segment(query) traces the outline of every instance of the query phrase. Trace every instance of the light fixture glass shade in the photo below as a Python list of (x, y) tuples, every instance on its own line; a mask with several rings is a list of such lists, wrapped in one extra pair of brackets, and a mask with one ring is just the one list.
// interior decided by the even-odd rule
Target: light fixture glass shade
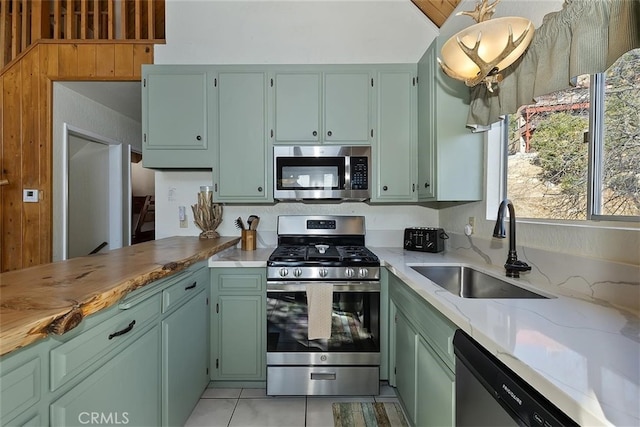
[[(503, 17), (484, 21), (469, 27), (452, 36), (443, 46), (441, 50), (441, 64), (446, 73), (452, 77), (466, 82), (469, 86), (473, 86), (483, 81), (488, 74), (494, 75), (507, 67), (517, 60), (524, 52), (530, 43), (534, 33), (534, 27), (530, 20), (522, 17)], [(463, 48), (467, 47), (467, 53)]]

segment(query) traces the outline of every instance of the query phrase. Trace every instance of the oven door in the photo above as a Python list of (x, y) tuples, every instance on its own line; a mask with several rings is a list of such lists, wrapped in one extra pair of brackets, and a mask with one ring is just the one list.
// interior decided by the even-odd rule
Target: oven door
[(327, 339), (308, 340), (308, 308), (306, 290), (308, 284), (312, 286), (315, 282), (267, 282), (267, 365), (380, 365), (380, 282), (373, 282), (333, 282), (333, 295), (331, 337)]

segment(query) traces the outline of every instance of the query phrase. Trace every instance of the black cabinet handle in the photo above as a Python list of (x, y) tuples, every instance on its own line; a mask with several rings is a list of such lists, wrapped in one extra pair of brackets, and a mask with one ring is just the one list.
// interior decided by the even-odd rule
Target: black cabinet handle
[(263, 191), (263, 187), (259, 186), (258, 189), (259, 192), (262, 192)]
[(385, 185), (384, 187), (383, 185), (383, 191), (387, 191), (388, 189), (389, 188)]
[(328, 136), (332, 136), (332, 131), (328, 131), (327, 134)]
[(196, 287), (196, 283), (198, 282), (193, 282), (193, 284), (185, 287), (185, 291), (187, 290), (194, 289)]
[(426, 189), (427, 188), (430, 187), (430, 184), (426, 182), (425, 183), (424, 185)]
[(136, 322), (134, 319), (127, 327), (119, 331), (113, 333), (108, 336), (109, 341), (110, 340), (118, 336), (124, 335), (132, 330)]
[(415, 184), (416, 183), (412, 184), (412, 192), (415, 192)]
[(197, 135), (196, 138), (196, 140), (200, 141), (201, 139), (202, 141), (202, 137), (199, 135)]
[(312, 134), (313, 136), (317, 136), (317, 131), (313, 131)]

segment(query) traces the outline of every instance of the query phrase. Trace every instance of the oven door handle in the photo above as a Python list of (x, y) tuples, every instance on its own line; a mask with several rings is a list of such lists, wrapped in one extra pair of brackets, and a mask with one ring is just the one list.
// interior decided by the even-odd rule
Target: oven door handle
[(330, 281), (324, 282), (271, 282), (267, 281), (267, 292), (295, 292), (306, 291), (307, 285), (332, 283), (334, 292), (347, 292), (352, 291), (378, 293), (380, 292), (380, 281), (366, 282), (332, 282)]

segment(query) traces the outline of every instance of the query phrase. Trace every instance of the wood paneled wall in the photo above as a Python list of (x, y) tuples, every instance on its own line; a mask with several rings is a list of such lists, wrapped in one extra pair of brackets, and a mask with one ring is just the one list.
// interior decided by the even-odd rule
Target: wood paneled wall
[[(53, 81), (60, 80), (130, 81), (140, 80), (142, 64), (153, 64), (153, 44), (146, 42), (81, 42), (65, 43), (39, 42), (26, 51), (18, 60), (3, 70), (0, 76), (0, 181), (7, 179), (9, 184), (0, 186), (0, 272), (19, 269), (50, 262), (52, 254), (52, 116)], [(40, 193), (39, 203), (22, 203), (23, 189), (37, 189)]]

